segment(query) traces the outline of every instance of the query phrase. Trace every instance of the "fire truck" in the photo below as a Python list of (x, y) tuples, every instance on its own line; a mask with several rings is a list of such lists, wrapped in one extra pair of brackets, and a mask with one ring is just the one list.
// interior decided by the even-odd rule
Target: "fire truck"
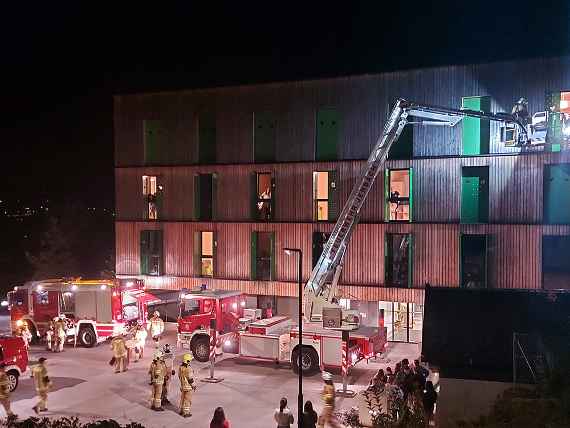
[(139, 320), (146, 323), (148, 304), (159, 303), (160, 299), (145, 291), (143, 281), (139, 279), (101, 280), (90, 280), (78, 278), (30, 281), (8, 293), (8, 300), (11, 317), (11, 328), (14, 334), (24, 321), (28, 323), (34, 342), (44, 338), (53, 318), (64, 314), (67, 321), (66, 340), (87, 347), (92, 347), (123, 331), (128, 322)]

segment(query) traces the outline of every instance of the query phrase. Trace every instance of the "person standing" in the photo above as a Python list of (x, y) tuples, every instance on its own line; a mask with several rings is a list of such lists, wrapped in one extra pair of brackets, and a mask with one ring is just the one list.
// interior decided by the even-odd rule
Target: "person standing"
[(274, 414), (274, 418), (277, 424), (277, 428), (289, 428), (294, 423), (294, 419), (293, 415), (291, 411), (287, 406), (287, 399), (283, 396), (280, 401), (280, 405), (278, 409), (276, 409)]
[(113, 353), (114, 363), (115, 369), (115, 373), (124, 372), (127, 370), (126, 365), (127, 350), (126, 346), (125, 341), (122, 335), (117, 335), (112, 339), (111, 346)]
[(225, 414), (223, 408), (221, 407), (217, 407), (214, 412), (214, 414), (210, 424), (210, 428), (230, 428), (230, 424), (228, 420), (225, 418)]
[(313, 408), (312, 402), (309, 400), (304, 404), (303, 419), (303, 423), (302, 428), (315, 428), (318, 420), (318, 416), (316, 412)]
[(28, 350), (32, 339), (32, 335), (29, 328), (28, 323), (27, 321), (23, 321), (21, 326), (18, 331), (18, 335), (21, 336), (24, 342), (25, 349)]
[(174, 356), (170, 349), (170, 344), (165, 344), (163, 351), (163, 361), (165, 365), (165, 375), (163, 387), (162, 392), (162, 400), (161, 398), (162, 405), (170, 404), (170, 401), (168, 399), (168, 395), (169, 385), (171, 378), (175, 373), (173, 368)]
[(190, 364), (193, 358), (192, 355), (187, 353), (183, 357), (183, 361), (179, 368), (178, 373), (180, 384), (181, 393), (180, 400), (180, 407), (179, 411), (181, 416), (186, 417), (192, 416), (191, 412), (192, 394), (196, 388), (195, 385), (194, 374)]
[(162, 391), (165, 380), (166, 372), (166, 367), (162, 358), (164, 356), (160, 350), (156, 350), (153, 356), (153, 360), (150, 365), (149, 372), (152, 388), (152, 399), (151, 410), (159, 411), (163, 411), (162, 404)]
[(160, 317), (160, 313), (156, 310), (148, 323), (148, 329), (150, 333), (152, 338), (155, 342), (155, 347), (158, 348), (160, 339), (164, 331), (164, 321)]
[(0, 362), (0, 402), (4, 408), (8, 419), (14, 419), (18, 417), (11, 411), (10, 404), (10, 383), (7, 375), (5, 371), (5, 363)]
[(144, 349), (147, 336), (147, 332), (142, 325), (138, 324), (136, 329), (135, 336), (136, 345), (135, 352), (135, 357), (134, 362), (138, 362), (139, 359), (143, 358), (144, 354)]
[(425, 385), (425, 389), (423, 392), (423, 406), (427, 422), (430, 423), (433, 417), (436, 402), (437, 402), (438, 395), (431, 381), (427, 381)]
[(67, 325), (66, 324), (66, 316), (63, 314), (61, 314), (56, 324), (56, 333), (58, 337), (58, 348), (57, 352), (63, 352), (64, 350), (64, 345), (66, 338)]
[(318, 428), (324, 428), (325, 426), (340, 427), (340, 425), (336, 419), (334, 415), (335, 407), (335, 389), (334, 384), (332, 380), (332, 374), (328, 372), (323, 372), (322, 377), (324, 382), (323, 389), (321, 396), (323, 403), (323, 410), (319, 418), (318, 423)]
[(48, 328), (46, 332), (46, 348), (48, 351), (52, 351), (52, 346), (55, 346), (55, 328), (54, 319), (50, 320)]
[(52, 384), (50, 378), (49, 380), (46, 364), (47, 359), (43, 357), (40, 357), (37, 365), (33, 367), (31, 375), (34, 380), (36, 391), (38, 395), (39, 399), (38, 403), (32, 408), (37, 415), (41, 412), (47, 411), (47, 404), (48, 392)]

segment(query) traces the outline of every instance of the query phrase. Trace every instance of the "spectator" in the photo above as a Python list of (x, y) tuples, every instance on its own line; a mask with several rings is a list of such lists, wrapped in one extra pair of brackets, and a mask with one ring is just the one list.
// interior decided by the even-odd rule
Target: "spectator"
[(314, 411), (312, 403), (309, 399), (304, 405), (303, 420), (302, 428), (316, 428), (316, 424), (318, 420), (318, 416), (316, 412)]
[(391, 367), (387, 367), (386, 372), (387, 379), (387, 383), (388, 383), (392, 384), (394, 381), (394, 374)]
[(435, 406), (437, 399), (437, 393), (434, 388), (432, 381), (427, 381), (425, 387), (423, 394), (423, 406), (425, 413), (427, 422), (429, 423), (433, 416)]
[(421, 376), (424, 380), (424, 382), (426, 381), (429, 375), (429, 372), (425, 367), (421, 366), (420, 362), (417, 358), (414, 362), (414, 368), (416, 373)]
[(210, 428), (230, 428), (230, 424), (229, 422), (225, 417), (224, 411), (222, 407), (217, 407), (214, 412), (214, 414), (210, 424)]
[(287, 406), (287, 400), (284, 396), (280, 401), (280, 408), (276, 409), (274, 414), (274, 418), (277, 423), (277, 428), (289, 428), (294, 422), (294, 418), (290, 410)]

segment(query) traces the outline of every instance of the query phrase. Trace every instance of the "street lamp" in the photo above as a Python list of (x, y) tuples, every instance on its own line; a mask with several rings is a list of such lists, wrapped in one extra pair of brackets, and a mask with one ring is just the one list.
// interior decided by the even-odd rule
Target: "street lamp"
[(300, 249), (290, 248), (283, 248), (286, 255), (289, 256), (293, 253), (296, 253), (298, 257), (298, 319), (299, 341), (299, 359), (297, 363), (298, 365), (298, 411), (298, 426), (303, 426), (303, 404), (302, 381), (302, 351), (303, 353), (302, 340), (303, 333), (302, 326), (302, 298), (303, 294), (302, 273), (302, 252)]

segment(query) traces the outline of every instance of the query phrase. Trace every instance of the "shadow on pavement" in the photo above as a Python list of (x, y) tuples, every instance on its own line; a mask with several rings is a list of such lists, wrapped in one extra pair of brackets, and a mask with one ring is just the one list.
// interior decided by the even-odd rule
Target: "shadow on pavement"
[[(11, 401), (16, 401), (24, 399), (29, 399), (35, 397), (36, 393), (33, 381), (33, 379), (30, 378), (26, 379), (21, 379), (17, 388), (11, 395)], [(54, 392), (65, 388), (69, 388), (79, 384), (85, 382), (85, 380), (76, 378), (66, 377), (52, 377), (53, 386), (50, 392)]]

